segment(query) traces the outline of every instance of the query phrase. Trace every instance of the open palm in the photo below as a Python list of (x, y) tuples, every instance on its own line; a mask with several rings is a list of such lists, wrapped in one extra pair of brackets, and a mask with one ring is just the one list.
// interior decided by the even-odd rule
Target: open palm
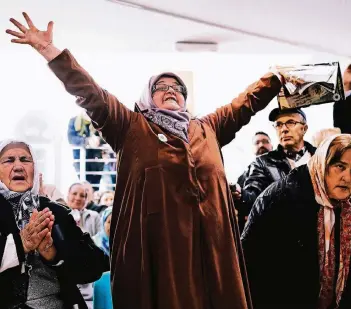
[(12, 18), (9, 20), (22, 32), (14, 31), (7, 28), (6, 33), (10, 34), (18, 39), (12, 39), (11, 42), (21, 44), (26, 44), (30, 45), (34, 48), (39, 51), (45, 48), (52, 43), (53, 35), (53, 21), (49, 22), (48, 26), (46, 31), (41, 31), (36, 28), (29, 16), (25, 13), (22, 13), (27, 23), (28, 28), (24, 26), (16, 20)]

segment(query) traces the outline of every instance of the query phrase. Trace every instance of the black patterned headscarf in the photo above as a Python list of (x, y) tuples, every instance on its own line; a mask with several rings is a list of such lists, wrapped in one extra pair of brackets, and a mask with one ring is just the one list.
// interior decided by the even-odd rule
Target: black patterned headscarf
[(0, 142), (0, 154), (4, 149), (5, 147), (11, 144), (20, 144), (25, 145), (28, 149), (33, 159), (34, 165), (34, 172), (33, 187), (29, 190), (25, 192), (15, 192), (8, 189), (4, 183), (0, 179), (0, 193), (12, 206), (13, 211), (17, 225), (20, 230), (28, 223), (33, 210), (39, 207), (39, 173), (33, 151), (30, 145), (22, 141), (18, 140), (7, 140)]
[(183, 81), (180, 77), (173, 73), (169, 72), (165, 72), (155, 76), (151, 77), (148, 84), (145, 88), (141, 97), (137, 104), (141, 111), (144, 116), (152, 122), (156, 124), (164, 129), (169, 132), (179, 137), (188, 143), (188, 129), (191, 116), (189, 112), (187, 112), (186, 107), (187, 92), (183, 93), (185, 101), (185, 105), (181, 110), (177, 111), (173, 111), (165, 109), (161, 109), (157, 107), (153, 101), (152, 96), (152, 88), (161, 77), (171, 77), (176, 79), (178, 83), (186, 89), (186, 87)]

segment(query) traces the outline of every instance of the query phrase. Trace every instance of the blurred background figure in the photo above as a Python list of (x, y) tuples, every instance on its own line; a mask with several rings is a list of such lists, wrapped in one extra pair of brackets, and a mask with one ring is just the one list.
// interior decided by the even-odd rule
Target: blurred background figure
[(327, 129), (323, 129), (315, 133), (312, 137), (312, 144), (314, 147), (318, 147), (325, 139), (333, 135), (340, 134), (341, 132), (342, 131), (338, 128), (329, 128)]
[[(74, 147), (73, 152), (73, 156), (74, 160), (82, 160), (82, 156), (81, 154), (85, 152), (85, 159), (88, 160), (96, 159), (101, 160), (103, 157), (103, 151), (99, 148), (105, 143), (93, 126), (90, 119), (84, 110), (79, 115), (70, 119), (68, 126), (68, 142)], [(85, 171), (89, 173), (96, 172), (103, 172), (105, 163), (101, 162), (86, 162), (85, 167)], [(100, 185), (101, 175), (99, 174), (86, 174), (85, 179), (98, 191)], [(74, 162), (74, 166), (79, 178), (81, 179), (81, 175), (80, 162)]]
[(113, 206), (114, 196), (114, 192), (112, 191), (106, 191), (101, 194), (100, 203), (101, 206), (100, 207), (104, 205), (105, 206)]
[(87, 195), (88, 195), (83, 184), (79, 183), (74, 183), (76, 184), (72, 184), (68, 191), (67, 204), (72, 210), (72, 214), (77, 224), (83, 231), (88, 232), (92, 236), (96, 235), (100, 229), (101, 226), (100, 217), (98, 213), (94, 211), (86, 209)]
[(108, 309), (112, 308), (112, 300), (110, 282), (110, 264), (109, 260), (110, 252), (109, 242), (110, 234), (110, 230), (112, 211), (112, 207), (109, 207), (103, 211), (101, 219), (101, 231), (92, 238), (97, 246), (104, 251), (105, 256), (104, 273), (100, 279), (94, 283), (93, 309)]
[(92, 186), (89, 182), (86, 181), (82, 183), (87, 193), (86, 208), (86, 209), (98, 212), (99, 214), (107, 208), (107, 205), (102, 204), (100, 203), (101, 191), (94, 191), (93, 187)]

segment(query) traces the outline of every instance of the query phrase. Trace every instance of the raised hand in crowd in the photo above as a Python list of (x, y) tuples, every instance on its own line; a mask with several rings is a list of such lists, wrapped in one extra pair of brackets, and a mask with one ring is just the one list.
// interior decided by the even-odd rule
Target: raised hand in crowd
[(14, 18), (11, 18), (10, 21), (17, 27), (19, 31), (7, 29), (5, 32), (17, 38), (11, 40), (12, 43), (23, 44), (30, 45), (41, 54), (49, 61), (53, 59), (62, 52), (53, 46), (53, 22), (51, 21), (49, 22), (46, 30), (44, 31), (39, 30), (34, 24), (30, 18), (27, 13), (24, 12), (23, 15), (27, 23), (28, 27), (26, 27)]

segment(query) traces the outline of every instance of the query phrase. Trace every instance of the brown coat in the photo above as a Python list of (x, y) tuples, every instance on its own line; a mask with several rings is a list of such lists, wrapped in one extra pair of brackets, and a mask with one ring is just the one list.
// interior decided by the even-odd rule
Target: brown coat
[[(67, 50), (49, 63), (50, 68), (64, 84), (68, 92), (78, 97), (78, 104), (87, 110), (96, 127), (116, 152), (120, 151), (119, 171), (111, 227), (111, 269), (112, 291), (114, 306), (118, 309), (243, 309), (251, 307), (250, 297), (246, 290), (246, 275), (236, 222), (233, 213), (233, 203), (226, 179), (220, 148), (232, 141), (237, 131), (250, 120), (251, 116), (265, 107), (279, 91), (281, 86), (277, 77), (271, 74), (266, 75), (230, 103), (204, 118), (191, 120), (189, 128), (189, 144), (147, 121), (140, 113), (131, 111), (105, 90), (98, 86)], [(158, 134), (166, 135), (167, 142), (160, 141)]]

